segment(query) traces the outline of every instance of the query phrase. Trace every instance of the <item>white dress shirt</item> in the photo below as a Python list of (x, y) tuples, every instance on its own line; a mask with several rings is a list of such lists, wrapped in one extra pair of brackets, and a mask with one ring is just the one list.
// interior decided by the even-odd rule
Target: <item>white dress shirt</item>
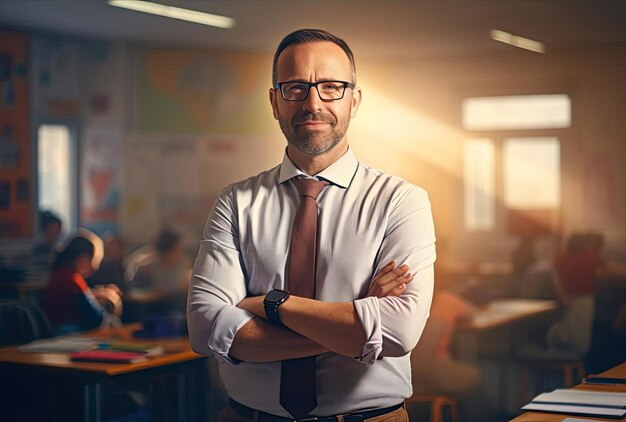
[[(351, 358), (328, 352), (317, 357), (317, 406), (311, 414), (325, 416), (391, 406), (399, 403), (412, 394), (409, 354), (418, 341), (429, 313), (433, 287), (433, 264), (435, 260), (435, 238), (430, 203), (425, 190), (358, 162), (350, 149), (341, 158), (315, 177), (331, 182), (316, 199), (319, 207), (316, 300), (328, 302), (353, 301), (367, 338), (361, 357)], [(252, 408), (281, 416), (290, 416), (279, 404), (281, 362), (259, 363), (239, 362), (227, 355), (237, 331), (254, 316), (236, 306), (244, 297), (263, 295), (273, 288), (288, 290), (287, 266), (291, 229), (300, 200), (293, 178), (307, 176), (295, 166), (286, 154), (281, 165), (248, 179), (229, 186), (219, 196), (208, 219), (194, 267), (188, 305), (188, 319), (191, 345), (196, 352), (218, 357), (220, 374), (230, 398)], [(370, 283), (378, 269), (394, 259), (408, 265), (415, 276), (400, 297), (366, 297)]]

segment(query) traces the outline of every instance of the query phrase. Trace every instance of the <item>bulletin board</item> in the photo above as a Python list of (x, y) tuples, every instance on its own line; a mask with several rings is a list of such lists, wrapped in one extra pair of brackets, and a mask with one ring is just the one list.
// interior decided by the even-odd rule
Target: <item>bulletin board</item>
[(31, 236), (33, 231), (33, 201), (34, 195), (32, 179), (31, 144), (28, 116), (28, 88), (27, 81), (28, 63), (27, 54), (28, 40), (26, 35), (18, 32), (0, 31), (0, 239), (15, 238)]
[(261, 137), (212, 134), (202, 136), (190, 135), (164, 135), (134, 134), (124, 141), (124, 170), (121, 214), (122, 232), (129, 242), (139, 244), (151, 241), (161, 228), (167, 227), (176, 230), (192, 245), (196, 245), (202, 234), (205, 223), (215, 199), (226, 186), (254, 175), (280, 164), (284, 147), (282, 139)]

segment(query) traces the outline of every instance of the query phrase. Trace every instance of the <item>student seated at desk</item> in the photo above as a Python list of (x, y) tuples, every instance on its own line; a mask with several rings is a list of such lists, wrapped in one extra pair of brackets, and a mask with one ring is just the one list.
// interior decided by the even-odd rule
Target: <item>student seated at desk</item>
[(39, 221), (39, 235), (32, 248), (33, 263), (38, 266), (46, 270), (48, 269), (54, 257), (54, 251), (61, 236), (62, 230), (62, 222), (60, 218), (50, 211), (46, 210), (44, 211), (39, 211), (38, 217)]
[(449, 290), (436, 290), (434, 295), (429, 317), (422, 335), (417, 346), (413, 351), (411, 357), (412, 382), (414, 394), (449, 394), (455, 396), (461, 396), (469, 392), (479, 383), (481, 376), (477, 367), (468, 363), (457, 361), (450, 355), (450, 343), (455, 327), (459, 320), (470, 317), (475, 311), (474, 306), (460, 296)]
[[(133, 277), (130, 285), (132, 289), (155, 292), (171, 299), (172, 310), (185, 310), (186, 296), (191, 274), (191, 263), (184, 254), (183, 242), (179, 235), (170, 230), (166, 229), (159, 233), (151, 248), (141, 248), (141, 261)], [(129, 268), (133, 265), (131, 260)]]
[(128, 284), (125, 278), (124, 251), (124, 242), (120, 237), (107, 232), (104, 236), (104, 256), (98, 270), (87, 279), (87, 283), (92, 287), (103, 285), (112, 284), (116, 285), (123, 293), (127, 292)]
[(608, 276), (626, 276), (626, 267), (622, 264), (606, 259), (603, 255), (604, 239), (600, 233), (574, 233), (567, 240), (565, 251), (555, 260), (556, 280), (555, 287), (560, 301), (563, 307), (563, 318), (551, 326), (547, 334), (546, 340), (549, 353), (583, 358), (589, 349), (592, 338), (592, 326), (594, 314), (594, 295), (596, 291), (596, 284), (598, 280)]
[(604, 237), (598, 233), (574, 233), (568, 239), (564, 253), (558, 257), (555, 263), (555, 267), (557, 274), (557, 291), (562, 304), (567, 307), (575, 300), (587, 296), (593, 296), (598, 278), (614, 276), (626, 276), (626, 265), (606, 259), (603, 255)]
[(98, 269), (102, 256), (102, 240), (94, 234), (84, 229), (79, 229), (67, 242), (57, 254), (53, 262), (52, 271), (44, 297), (44, 307), (54, 327), (55, 331), (59, 334), (96, 328), (114, 316), (118, 318), (121, 314), (122, 306), (120, 291), (116, 286), (109, 285), (92, 289), (88, 287), (84, 277), (88, 276)]

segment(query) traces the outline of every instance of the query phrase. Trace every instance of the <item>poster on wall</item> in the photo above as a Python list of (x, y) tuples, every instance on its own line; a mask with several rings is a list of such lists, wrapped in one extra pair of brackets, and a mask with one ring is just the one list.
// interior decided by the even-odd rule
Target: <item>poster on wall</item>
[(29, 194), (32, 175), (30, 131), (28, 117), (28, 88), (26, 75), (27, 63), (28, 40), (25, 34), (9, 31), (0, 31), (0, 104), (0, 239), (9, 239), (32, 236), (33, 232), (33, 205)]
[(191, 135), (159, 135), (135, 134), (124, 142), (124, 160), (123, 203), (121, 209), (122, 231), (131, 244), (139, 244), (151, 241), (160, 229), (167, 227), (179, 232), (190, 246), (196, 248), (214, 200), (226, 186), (268, 169), (280, 163), (282, 144), (274, 145), (268, 138), (242, 137), (222, 135), (195, 136)]
[(81, 202), (80, 219), (82, 225), (100, 234), (107, 232), (117, 233), (119, 229), (119, 213), (121, 190), (121, 174), (123, 166), (122, 158), (122, 141), (123, 131), (121, 126), (116, 124), (98, 123), (89, 122), (85, 129), (83, 137), (81, 176)]
[(208, 54), (192, 50), (168, 49), (147, 49), (138, 54), (137, 127), (141, 132), (152, 133), (203, 134), (209, 133), (250, 134), (275, 128), (269, 116), (269, 107), (267, 97), (267, 89), (271, 80), (269, 64), (264, 56), (250, 54), (235, 55), (223, 53)]
[(33, 65), (34, 79), (36, 88), (33, 97), (33, 108), (36, 115), (65, 118), (74, 118), (80, 116), (81, 112), (81, 46), (79, 42), (63, 40), (58, 38), (34, 36), (32, 40), (32, 48), (34, 61)]

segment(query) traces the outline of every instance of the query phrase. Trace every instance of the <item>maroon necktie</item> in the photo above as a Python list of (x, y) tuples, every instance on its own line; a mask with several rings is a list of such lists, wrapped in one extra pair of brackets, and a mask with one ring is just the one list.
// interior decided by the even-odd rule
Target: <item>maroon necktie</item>
[[(301, 197), (301, 201), (294, 220), (291, 238), (288, 269), (288, 289), (290, 294), (301, 297), (315, 298), (316, 247), (318, 210), (316, 200), (318, 195), (329, 182), (312, 179), (294, 179)], [(315, 356), (282, 361), (280, 396), (280, 405), (296, 419), (304, 419), (317, 406), (316, 389), (316, 361)]]

